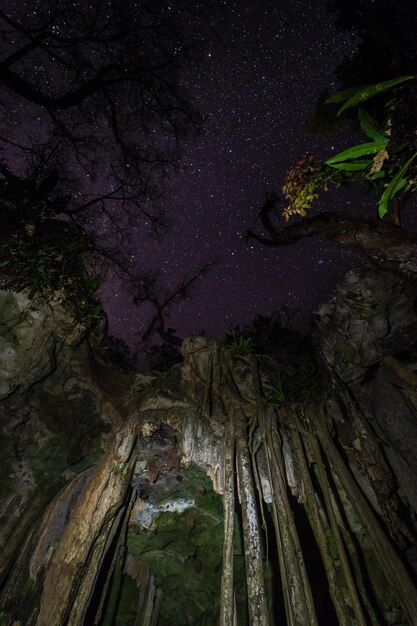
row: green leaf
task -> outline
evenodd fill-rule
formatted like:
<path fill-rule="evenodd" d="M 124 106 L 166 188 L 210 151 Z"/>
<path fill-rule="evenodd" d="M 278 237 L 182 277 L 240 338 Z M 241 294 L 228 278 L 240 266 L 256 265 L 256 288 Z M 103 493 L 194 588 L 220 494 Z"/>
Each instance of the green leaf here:
<path fill-rule="evenodd" d="M 325 103 L 328 104 L 344 102 L 349 99 L 356 94 L 358 90 L 363 90 L 367 88 L 364 86 L 358 87 L 356 86 L 336 93 L 331 96 L 325 100 Z"/>
<path fill-rule="evenodd" d="M 409 182 L 403 177 L 406 171 L 417 156 L 417 152 L 415 152 L 393 178 L 385 190 L 378 203 L 378 212 L 381 219 L 384 215 L 388 213 L 388 202 Z"/>
<path fill-rule="evenodd" d="M 349 159 L 354 159 L 358 157 L 370 154 L 375 154 L 379 152 L 386 147 L 388 139 L 384 139 L 384 141 L 378 142 L 372 142 L 361 144 L 356 145 L 348 149 L 337 154 L 333 157 L 324 162 L 326 164 L 331 166 L 335 163 L 342 162 Z"/>
<path fill-rule="evenodd" d="M 344 163 L 346 162 L 330 164 L 329 166 L 339 170 L 350 171 L 360 171 L 365 169 L 372 165 L 372 161 L 356 161 L 352 162 Z"/>
<path fill-rule="evenodd" d="M 373 141 L 381 142 L 388 139 L 386 135 L 380 132 L 377 128 L 374 121 L 365 110 L 360 107 L 358 110 L 358 114 L 361 127 L 363 131 L 369 138 L 375 140 Z"/>
<path fill-rule="evenodd" d="M 414 76 L 404 76 L 398 78 L 367 86 L 368 87 L 359 87 L 355 93 L 349 97 L 343 106 L 339 110 L 337 114 L 339 116 L 343 111 L 371 98 L 404 82 L 414 78 Z"/>

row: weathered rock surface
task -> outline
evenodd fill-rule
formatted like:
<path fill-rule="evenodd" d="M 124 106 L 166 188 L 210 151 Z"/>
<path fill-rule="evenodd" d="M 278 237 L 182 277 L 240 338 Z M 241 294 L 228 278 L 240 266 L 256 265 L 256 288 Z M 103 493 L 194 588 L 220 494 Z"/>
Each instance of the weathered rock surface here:
<path fill-rule="evenodd" d="M 184 362 L 167 373 L 124 374 L 108 363 L 100 352 L 99 332 L 84 338 L 81 328 L 65 333 L 66 323 L 45 306 L 28 312 L 23 297 L 0 292 L 0 313 L 3 324 L 1 367 L 2 390 L 0 434 L 0 563 L 1 567 L 0 624 L 10 626 L 124 626 L 129 623 L 150 626 L 208 626 L 219 622 L 222 626 L 291 623 L 295 626 L 369 626 L 417 626 L 416 560 L 417 513 L 417 317 L 415 284 L 400 273 L 366 265 L 346 275 L 329 300 L 315 313 L 313 334 L 321 389 L 292 363 L 286 365 L 249 355 L 234 356 L 222 345 L 202 337 L 183 342 Z M 220 588 L 221 580 L 229 582 L 232 592 Z M 296 381 L 297 395 L 288 389 Z"/>
<path fill-rule="evenodd" d="M 75 325 L 62 309 L 58 302 L 52 303 L 52 307 L 45 302 L 40 302 L 35 305 L 28 299 L 24 293 L 13 293 L 9 291 L 0 291 L 0 398 L 5 398 L 19 388 L 25 390 L 35 383 L 49 376 L 55 369 L 57 352 L 77 344 L 80 340 L 84 331 L 82 327 Z"/>
<path fill-rule="evenodd" d="M 342 394 L 347 393 L 371 431 L 375 431 L 394 471 L 402 497 L 417 510 L 417 364 L 417 315 L 416 284 L 396 272 L 368 265 L 348 273 L 337 287 L 331 299 L 318 309 L 314 317 L 314 336 L 318 352 L 332 376 L 332 383 L 341 400 L 339 404 L 342 415 L 341 427 L 351 428 L 348 438 L 360 445 L 360 433 L 353 434 L 352 420 L 348 416 Z M 363 464 L 370 460 L 363 457 Z M 384 480 L 382 471 L 379 479 Z"/>
<path fill-rule="evenodd" d="M 416 343 L 417 325 L 416 284 L 400 274 L 371 265 L 365 265 L 348 273 L 336 288 L 332 296 L 327 302 L 320 306 L 313 316 L 314 326 L 314 334 L 319 349 L 328 365 L 332 366 L 337 374 L 348 383 L 352 381 L 359 382 L 372 376 L 371 368 L 377 366 L 384 357 L 412 350 Z"/>

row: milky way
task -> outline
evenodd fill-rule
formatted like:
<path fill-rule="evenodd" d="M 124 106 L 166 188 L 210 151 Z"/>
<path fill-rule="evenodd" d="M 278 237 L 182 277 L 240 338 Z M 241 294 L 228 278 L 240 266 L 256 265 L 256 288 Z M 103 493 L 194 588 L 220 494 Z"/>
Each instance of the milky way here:
<path fill-rule="evenodd" d="M 344 147 L 342 138 L 335 145 L 309 136 L 303 126 L 323 88 L 337 89 L 334 71 L 337 64 L 355 49 L 354 37 L 336 30 L 333 17 L 326 13 L 324 3 L 305 0 L 264 0 L 256 2 L 224 2 L 224 9 L 213 25 L 213 35 L 204 38 L 202 58 L 186 71 L 184 81 L 197 106 L 206 117 L 201 137 L 188 140 L 183 149 L 182 168 L 171 181 L 164 203 L 173 226 L 162 242 L 146 241 L 139 234 L 133 236 L 139 260 L 151 268 L 160 267 L 162 283 L 169 288 L 182 273 L 191 272 L 200 264 L 214 258 L 220 259 L 215 268 L 201 280 L 193 298 L 172 308 L 169 323 L 183 337 L 204 329 L 210 334 L 220 334 L 232 324 L 248 323 L 256 313 L 266 314 L 283 305 L 300 312 L 294 319 L 294 326 L 305 331 L 313 308 L 329 293 L 343 273 L 359 262 L 356 255 L 320 238 L 310 239 L 285 248 L 265 248 L 255 243 L 246 246 L 242 236 L 253 225 L 267 190 L 279 190 L 286 170 L 302 154 L 315 153 L 323 156 Z M 118 282 L 105 290 L 111 331 L 130 342 L 143 325 L 143 312 L 132 305 Z M 349 209 L 358 202 L 356 195 L 340 192 L 326 196 L 317 207 Z"/>

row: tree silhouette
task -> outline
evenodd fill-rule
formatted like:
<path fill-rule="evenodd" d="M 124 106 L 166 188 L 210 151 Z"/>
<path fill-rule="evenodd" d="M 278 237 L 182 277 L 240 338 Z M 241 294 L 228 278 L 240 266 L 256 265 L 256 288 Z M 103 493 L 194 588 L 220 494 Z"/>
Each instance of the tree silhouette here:
<path fill-rule="evenodd" d="M 183 69 L 197 52 L 195 32 L 201 30 L 207 3 L 179 0 L 175 1 L 93 0 L 88 3 L 70 3 L 65 0 L 25 0 L 0 10 L 0 34 L 1 40 L 0 83 L 2 131 L 0 135 L 0 147 L 16 174 L 38 167 L 57 166 L 61 175 L 71 173 L 78 181 L 77 193 L 84 192 L 86 201 L 73 208 L 78 214 L 89 213 L 103 201 L 110 215 L 112 203 L 152 218 L 148 199 L 160 195 L 164 177 L 178 159 L 178 146 L 182 137 L 199 126 L 200 118 L 190 101 L 182 80 Z"/>
<path fill-rule="evenodd" d="M 84 4 L 65 0 L 24 0 L 0 8 L 0 116 L 2 130 L 0 134 L 0 284 L 3 288 L 28 289 L 31 294 L 50 295 L 53 290 L 78 285 L 71 297 L 75 307 L 85 300 L 91 300 L 95 317 L 97 312 L 94 292 L 99 283 L 99 275 L 109 266 L 122 273 L 124 282 L 139 303 L 149 298 L 158 303 L 158 293 L 149 289 L 149 278 L 132 263 L 128 240 L 132 226 L 137 227 L 141 218 L 158 233 L 165 224 L 159 201 L 163 193 L 166 176 L 179 161 L 181 141 L 186 135 L 197 131 L 201 120 L 185 89 L 181 74 L 198 52 L 198 36 L 205 28 L 205 14 L 212 5 L 211 1 L 95 0 Z M 87 292 L 82 287 L 82 281 L 87 281 Z"/>

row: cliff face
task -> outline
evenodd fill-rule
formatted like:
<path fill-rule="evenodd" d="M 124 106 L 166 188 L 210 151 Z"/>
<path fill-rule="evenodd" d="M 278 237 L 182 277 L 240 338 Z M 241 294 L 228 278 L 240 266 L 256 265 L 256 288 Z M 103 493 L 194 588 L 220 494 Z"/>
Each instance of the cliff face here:
<path fill-rule="evenodd" d="M 416 554 L 417 468 L 417 320 L 415 284 L 398 273 L 365 266 L 348 274 L 314 317 L 315 364 L 288 365 L 260 356 L 240 354 L 201 337 L 183 342 L 183 363 L 166 373 L 124 375 L 104 359 L 100 346 L 100 329 L 87 337 L 67 320 L 58 306 L 32 309 L 22 295 L 0 292 L 1 463 L 0 520 L 1 571 L 0 625 L 176 625 L 289 624 L 299 626 L 337 624 L 349 626 L 417 624 Z"/>

